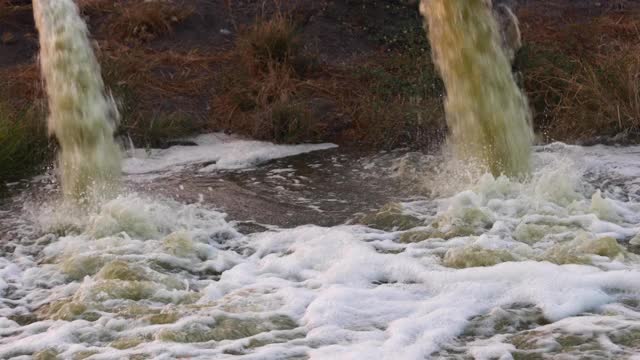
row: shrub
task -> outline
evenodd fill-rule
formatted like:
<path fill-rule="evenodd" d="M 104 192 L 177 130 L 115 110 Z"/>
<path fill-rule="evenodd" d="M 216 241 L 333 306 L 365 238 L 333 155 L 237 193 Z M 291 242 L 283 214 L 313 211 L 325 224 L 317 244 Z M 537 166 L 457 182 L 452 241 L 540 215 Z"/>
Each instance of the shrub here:
<path fill-rule="evenodd" d="M 313 57 L 303 51 L 295 24 L 291 16 L 278 12 L 268 19 L 258 19 L 255 24 L 241 32 L 237 40 L 234 55 L 223 71 L 224 75 L 219 81 L 220 89 L 213 101 L 212 116 L 215 128 L 241 133 L 255 138 L 286 143 L 315 140 L 314 127 L 309 113 L 305 88 L 308 84 L 303 79 L 313 68 Z"/>
<path fill-rule="evenodd" d="M 250 27 L 242 33 L 239 39 L 238 44 L 239 49 L 249 63 L 257 65 L 261 70 L 265 70 L 269 64 L 273 62 L 280 63 L 285 63 L 299 51 L 300 45 L 296 36 L 296 29 L 291 18 L 281 13 L 277 13 L 270 20 L 259 19 L 256 24 Z"/>

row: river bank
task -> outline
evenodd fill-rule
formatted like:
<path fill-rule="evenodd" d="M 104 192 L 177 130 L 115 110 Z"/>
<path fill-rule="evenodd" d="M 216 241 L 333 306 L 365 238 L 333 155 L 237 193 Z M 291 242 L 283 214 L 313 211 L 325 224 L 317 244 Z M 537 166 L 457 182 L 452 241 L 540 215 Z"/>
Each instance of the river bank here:
<path fill-rule="evenodd" d="M 163 4 L 88 0 L 78 2 L 94 36 L 106 83 L 117 99 L 123 120 L 117 133 L 124 142 L 151 148 L 170 146 L 173 139 L 209 131 L 222 131 L 280 143 L 325 142 L 373 150 L 407 147 L 427 151 L 439 148 L 447 131 L 442 109 L 443 88 L 431 59 L 430 50 L 416 5 L 393 0 L 359 1 L 271 1 L 259 6 L 253 2 L 169 1 Z M 540 142 L 561 141 L 582 144 L 635 144 L 640 114 L 637 14 L 638 6 L 632 2 L 608 3 L 549 0 L 514 2 L 525 44 L 516 57 L 515 71 L 528 94 L 534 113 L 534 126 Z M 50 161 L 56 143 L 48 139 L 44 129 L 46 106 L 36 63 L 38 46 L 29 1 L 5 1 L 0 4 L 0 149 L 0 178 L 10 182 L 42 169 Z"/>

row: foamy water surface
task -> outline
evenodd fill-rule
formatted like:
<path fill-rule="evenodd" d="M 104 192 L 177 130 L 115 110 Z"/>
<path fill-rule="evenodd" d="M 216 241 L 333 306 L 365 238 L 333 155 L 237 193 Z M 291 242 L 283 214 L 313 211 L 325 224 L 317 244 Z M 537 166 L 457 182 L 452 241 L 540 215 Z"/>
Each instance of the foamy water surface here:
<path fill-rule="evenodd" d="M 640 257 L 635 253 L 640 245 L 639 147 L 577 147 L 553 144 L 535 149 L 532 178 L 521 182 L 485 175 L 457 185 L 456 191 L 427 200 L 416 190 L 416 199 L 394 204 L 351 224 L 328 227 L 310 225 L 245 234 L 216 205 L 204 202 L 189 204 L 142 192 L 125 194 L 93 211 L 76 211 L 55 204 L 29 204 L 12 216 L 13 230 L 0 248 L 0 359 L 173 359 L 178 358 L 213 359 L 639 359 L 640 349 Z M 132 178 L 148 173 L 198 171 L 183 165 L 212 161 L 194 149 L 174 148 L 126 162 Z M 218 146 L 215 160 L 238 158 L 231 145 Z M 252 165 L 267 152 L 257 152 L 245 160 Z M 399 176 L 381 167 L 378 176 Z M 455 183 L 454 171 L 444 180 Z"/>

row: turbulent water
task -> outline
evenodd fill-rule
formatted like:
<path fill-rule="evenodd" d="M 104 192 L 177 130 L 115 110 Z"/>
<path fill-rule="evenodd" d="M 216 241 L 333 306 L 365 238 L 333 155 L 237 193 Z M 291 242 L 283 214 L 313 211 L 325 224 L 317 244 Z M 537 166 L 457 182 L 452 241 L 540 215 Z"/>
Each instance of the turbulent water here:
<path fill-rule="evenodd" d="M 71 198 L 87 200 L 91 197 L 111 192 L 120 174 L 120 155 L 118 146 L 114 142 L 113 135 L 118 117 L 117 109 L 112 99 L 106 95 L 98 63 L 93 52 L 86 27 L 73 0 L 33 0 L 34 14 L 40 38 L 40 63 L 49 101 L 49 130 L 56 136 L 61 148 L 58 164 L 65 195 Z"/>
<path fill-rule="evenodd" d="M 46 174 L 26 183 L 11 201 L 0 203 L 0 359 L 474 359 L 640 359 L 640 161 L 640 148 L 579 147 L 556 144 L 535 148 L 530 176 L 521 182 L 452 165 L 441 156 L 397 152 L 350 158 L 330 144 L 283 146 L 212 133 L 192 139 L 198 146 L 179 146 L 164 150 L 130 149 L 120 196 L 84 209 L 60 208 L 55 200 L 59 190 Z M 104 93 L 98 67 L 72 1 L 41 1 L 35 7 L 43 44 L 42 62 L 51 104 L 51 125 L 62 146 L 63 193 L 77 195 L 97 183 L 108 184 L 119 174 L 117 150 L 111 139 L 113 106 Z M 454 50 L 436 46 L 446 79 L 466 74 L 473 80 L 449 89 L 448 112 L 486 138 L 469 140 L 472 147 L 500 160 L 487 165 L 495 172 L 520 173 L 529 169 L 525 153 L 506 154 L 531 140 L 520 124 L 525 99 L 498 91 L 512 82 L 499 71 L 487 75 L 492 90 L 477 82 L 487 59 L 466 48 L 455 61 Z M 485 28 L 471 17 L 486 13 L 479 0 L 428 1 L 430 25 L 456 13 L 482 35 L 477 49 L 506 67 L 495 46 L 495 23 Z M 241 201 L 215 202 L 217 188 L 232 189 Z M 436 44 L 468 38 L 447 38 L 445 28 L 431 33 Z M 521 136 L 502 143 L 489 137 L 486 126 L 504 136 Z M 289 216 L 306 225 L 285 228 Z M 489 118 L 489 105 L 505 111 Z M 461 95 L 478 97 L 463 105 Z M 397 192 L 406 182 L 419 185 Z M 260 223 L 257 219 L 276 219 L 279 223 Z M 482 63 L 478 69 L 468 61 Z"/>
<path fill-rule="evenodd" d="M 530 115 L 526 98 L 514 81 L 508 56 L 501 46 L 500 33 L 490 8 L 491 1 L 483 0 L 421 0 L 421 10 L 426 20 L 435 61 L 445 83 L 447 94 L 445 106 L 447 122 L 451 132 L 451 141 L 459 158 L 471 160 L 490 170 L 496 176 L 504 173 L 509 176 L 525 174 L 529 169 L 530 148 L 532 141 L 532 132 L 529 119 Z"/>
<path fill-rule="evenodd" d="M 15 202 L 27 202 L 4 213 L 7 225 L 0 253 L 0 358 L 7 359 L 145 359 L 232 359 L 639 359 L 640 349 L 640 259 L 638 255 L 640 220 L 639 148 L 585 148 L 554 144 L 534 149 L 532 177 L 525 184 L 487 174 L 459 187 L 448 196 L 420 197 L 390 204 L 365 216 L 353 214 L 351 224 L 327 227 L 308 225 L 284 229 L 265 224 L 261 229 L 241 232 L 236 221 L 206 202 L 187 203 L 158 196 L 157 189 L 128 193 L 104 204 L 98 211 L 72 217 L 23 194 Z M 179 147 L 126 161 L 139 171 L 125 177 L 125 184 L 163 184 L 175 193 L 209 176 L 213 182 L 245 176 L 257 201 L 268 195 L 251 186 L 267 159 L 313 150 L 225 139 L 215 157 L 207 141 L 200 147 Z M 294 202 L 296 187 L 300 194 L 326 187 L 339 192 L 343 181 L 353 182 L 348 191 L 358 193 L 358 181 L 368 182 L 367 173 L 379 178 L 419 178 L 416 167 L 439 168 L 443 158 L 416 154 L 383 154 L 349 163 L 359 170 L 348 179 L 326 176 L 322 169 L 342 167 L 319 152 L 310 169 L 291 166 L 297 161 L 282 159 L 267 169 L 273 185 Z M 237 150 L 251 148 L 254 155 L 239 159 Z M 167 182 L 177 176 L 183 180 L 181 186 Z M 210 169 L 212 155 L 220 168 Z M 358 196 L 368 199 L 365 187 Z M 331 198 L 349 198 L 335 192 Z M 414 195 L 426 194 L 415 188 Z"/>

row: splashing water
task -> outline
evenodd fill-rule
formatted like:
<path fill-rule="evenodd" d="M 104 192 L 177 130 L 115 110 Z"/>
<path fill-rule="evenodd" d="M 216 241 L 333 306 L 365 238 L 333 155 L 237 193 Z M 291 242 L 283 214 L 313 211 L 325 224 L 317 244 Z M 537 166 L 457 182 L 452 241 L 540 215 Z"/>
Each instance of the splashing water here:
<path fill-rule="evenodd" d="M 200 202 L 192 204 L 141 194 L 121 195 L 75 217 L 35 200 L 16 198 L 19 207 L 0 208 L 0 215 L 11 214 L 7 230 L 0 233 L 0 359 L 31 359 L 367 359 L 640 359 L 640 258 L 636 244 L 640 244 L 640 167 L 635 159 L 640 148 L 588 148 L 553 144 L 534 148 L 531 176 L 522 181 L 488 174 L 475 176 L 473 184 L 439 199 L 418 197 L 392 204 L 354 224 L 329 227 L 309 225 L 288 229 L 268 227 L 246 234 L 223 213 Z M 177 147 L 127 161 L 123 182 L 154 181 L 167 174 L 198 184 L 211 171 L 226 169 L 233 183 L 241 173 L 252 183 L 276 179 L 318 192 L 317 184 L 297 181 L 314 178 L 313 171 L 329 166 L 334 160 L 302 167 L 282 165 L 263 178 L 248 170 L 272 158 L 330 148 L 326 146 L 285 147 L 209 135 L 196 139 L 199 147 Z M 60 61 L 62 71 L 56 70 L 49 52 L 47 83 L 52 101 L 52 131 L 71 137 L 69 148 L 82 154 L 79 138 L 66 130 L 83 128 L 74 121 L 95 121 L 95 138 L 112 145 L 112 103 L 104 95 L 99 77 L 80 93 L 82 81 L 67 82 L 55 77 L 84 65 Z M 35 6 L 41 20 L 57 19 L 50 29 L 71 26 L 67 15 L 72 13 L 90 62 L 88 77 L 99 73 L 72 1 L 57 0 L 53 5 L 44 0 Z M 375 158 L 362 161 L 362 173 L 353 172 L 349 178 L 365 182 L 385 174 L 391 167 Z M 117 154 L 117 148 L 96 141 L 90 156 Z M 403 167 L 435 162 L 432 157 L 401 157 Z M 94 114 L 68 118 L 68 105 Z M 345 188 L 372 198 L 356 181 Z M 73 190 L 86 191 L 96 179 L 87 179 Z M 179 199 L 182 187 L 166 184 Z M 69 90 L 67 107 L 57 100 Z M 318 172 L 318 181 L 330 181 L 324 172 Z M 340 191 L 324 195 L 340 200 Z M 291 191 L 292 200 L 303 193 Z M 97 180 L 114 180 L 110 174 Z M 506 169 L 499 160 L 495 168 Z M 64 186 L 79 185 L 79 179 Z"/>
<path fill-rule="evenodd" d="M 515 83 L 507 55 L 501 48 L 498 27 L 486 0 L 421 0 L 421 11 L 425 17 L 436 63 L 446 86 L 447 97 L 445 106 L 451 137 L 457 156 L 478 161 L 495 175 L 517 176 L 528 172 L 532 134 L 529 118 L 530 114 L 526 98 Z"/>
<path fill-rule="evenodd" d="M 120 150 L 112 138 L 119 116 L 113 99 L 106 95 L 99 65 L 93 52 L 88 35 L 87 27 L 80 17 L 77 6 L 72 0 L 38 0 L 33 2 L 34 15 L 40 38 L 40 61 L 42 74 L 45 81 L 49 104 L 49 131 L 56 136 L 61 148 L 58 161 L 63 189 L 65 197 L 87 201 L 90 197 L 101 196 L 113 190 L 120 173 Z"/>

